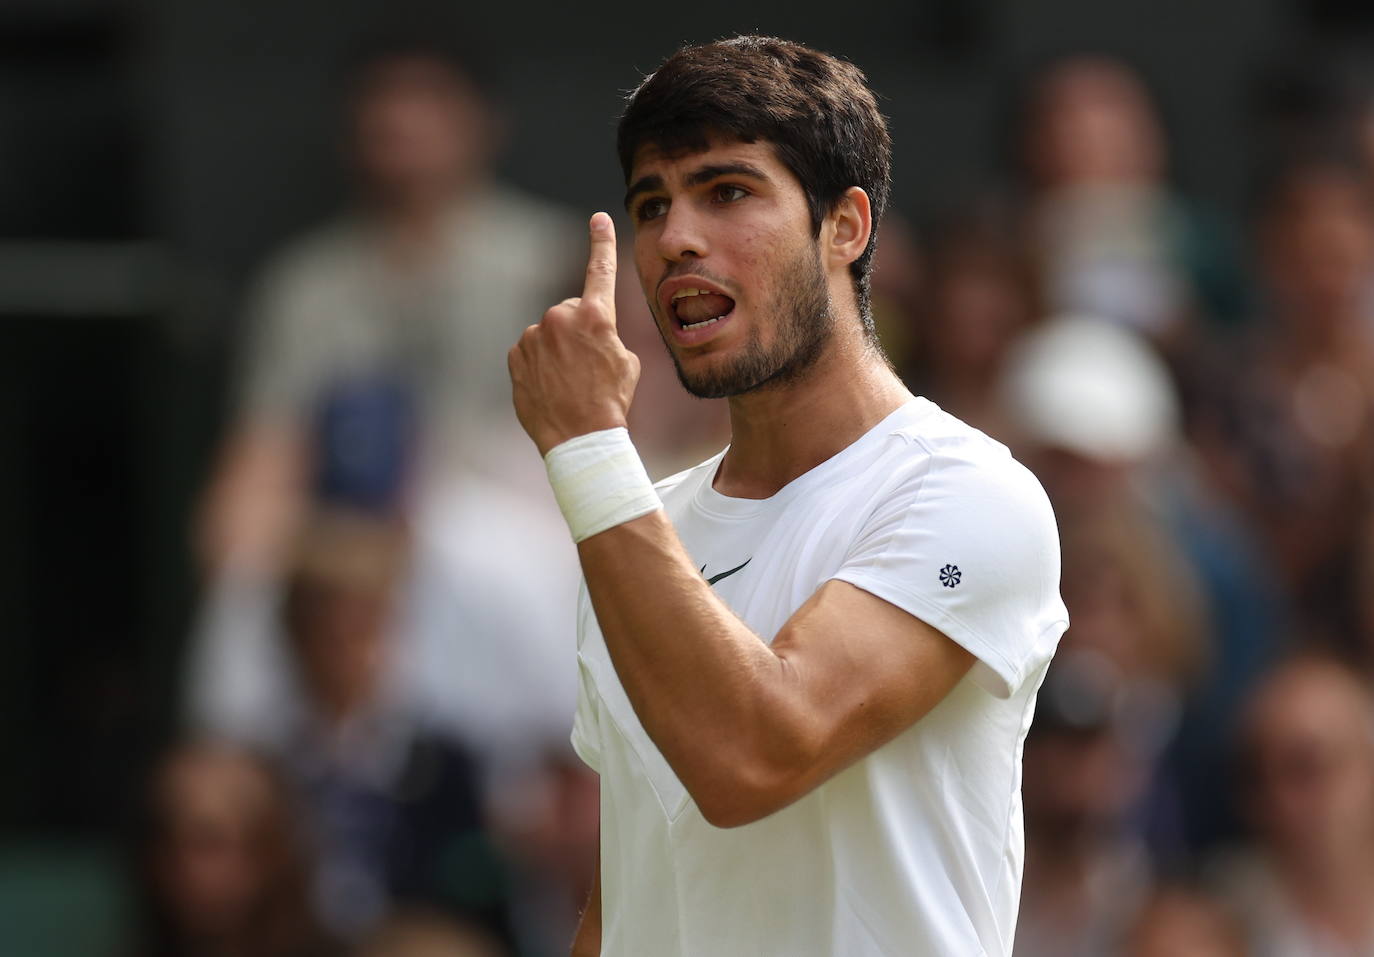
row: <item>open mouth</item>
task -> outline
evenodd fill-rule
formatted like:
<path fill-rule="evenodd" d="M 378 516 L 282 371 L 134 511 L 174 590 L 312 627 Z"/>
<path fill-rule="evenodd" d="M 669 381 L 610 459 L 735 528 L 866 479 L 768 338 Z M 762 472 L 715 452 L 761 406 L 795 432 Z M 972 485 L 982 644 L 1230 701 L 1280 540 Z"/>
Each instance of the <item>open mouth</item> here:
<path fill-rule="evenodd" d="M 732 298 L 709 290 L 688 287 L 676 290 L 671 297 L 670 308 L 680 327 L 685 330 L 705 328 L 728 316 L 734 310 L 735 302 Z"/>

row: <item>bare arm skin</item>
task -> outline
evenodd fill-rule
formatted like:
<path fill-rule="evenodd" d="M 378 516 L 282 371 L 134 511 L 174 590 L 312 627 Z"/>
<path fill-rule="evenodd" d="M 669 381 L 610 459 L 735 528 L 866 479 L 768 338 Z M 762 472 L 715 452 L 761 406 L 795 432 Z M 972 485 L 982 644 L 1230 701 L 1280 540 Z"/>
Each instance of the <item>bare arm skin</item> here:
<path fill-rule="evenodd" d="M 204 572 L 212 573 L 232 564 L 257 570 L 274 568 L 292 534 L 304 502 L 307 465 L 305 443 L 297 430 L 287 424 L 254 422 L 241 425 L 225 441 L 214 472 L 198 508 L 195 547 Z"/>

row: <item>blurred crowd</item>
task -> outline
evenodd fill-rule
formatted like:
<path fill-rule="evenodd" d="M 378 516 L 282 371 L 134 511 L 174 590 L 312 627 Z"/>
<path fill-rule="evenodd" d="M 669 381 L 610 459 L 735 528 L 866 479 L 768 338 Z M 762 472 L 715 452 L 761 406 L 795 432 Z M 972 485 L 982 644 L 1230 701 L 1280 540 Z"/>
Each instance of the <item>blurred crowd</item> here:
<path fill-rule="evenodd" d="M 1124 63 L 1085 55 L 1050 65 L 1025 93 L 1011 174 L 929 224 L 890 215 L 879 236 L 874 313 L 891 358 L 912 389 L 1009 445 L 1039 476 L 1055 504 L 1063 542 L 1063 593 L 1073 621 L 1042 689 L 1024 756 L 1026 876 L 1016 947 L 1019 955 L 1374 955 L 1374 110 L 1359 106 L 1318 119 L 1273 166 L 1239 235 L 1172 184 L 1167 137 L 1145 82 Z M 376 43 L 352 69 L 348 161 L 357 187 L 354 205 L 274 255 L 250 293 L 231 424 L 205 486 L 194 533 L 203 589 L 183 671 L 182 738 L 148 779 L 137 851 L 141 923 L 131 953 L 256 957 L 332 954 L 538 957 L 565 952 L 592 874 L 598 837 L 598 785 L 567 745 L 575 696 L 575 554 L 510 406 L 504 354 L 525 326 L 580 285 L 584 218 L 499 182 L 492 173 L 502 127 L 482 72 L 431 36 Z M 621 275 L 620 330 L 644 364 L 630 431 L 655 478 L 691 464 L 729 442 L 725 409 L 679 389 L 633 275 Z"/>

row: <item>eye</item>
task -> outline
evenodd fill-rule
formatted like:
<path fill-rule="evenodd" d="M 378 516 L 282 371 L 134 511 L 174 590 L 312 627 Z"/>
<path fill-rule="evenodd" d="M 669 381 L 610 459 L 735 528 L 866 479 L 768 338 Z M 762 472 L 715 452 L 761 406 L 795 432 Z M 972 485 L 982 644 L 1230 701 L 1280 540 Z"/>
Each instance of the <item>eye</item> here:
<path fill-rule="evenodd" d="M 720 184 L 715 187 L 714 191 L 717 200 L 726 203 L 731 203 L 747 197 L 749 194 L 747 190 L 742 187 L 732 184 Z"/>
<path fill-rule="evenodd" d="M 634 212 L 634 218 L 636 222 L 645 222 L 663 216 L 667 209 L 667 201 L 662 198 L 647 198 L 636 206 Z"/>

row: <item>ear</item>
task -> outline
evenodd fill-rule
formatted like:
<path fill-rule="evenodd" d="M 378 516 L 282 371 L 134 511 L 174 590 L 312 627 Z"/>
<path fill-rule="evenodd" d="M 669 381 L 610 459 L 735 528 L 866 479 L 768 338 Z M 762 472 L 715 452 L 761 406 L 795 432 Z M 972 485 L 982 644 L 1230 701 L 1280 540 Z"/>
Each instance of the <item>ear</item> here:
<path fill-rule="evenodd" d="M 828 267 L 847 267 L 861 255 L 867 247 L 872 229 L 872 212 L 869 198 L 864 190 L 856 186 L 848 188 L 835 205 L 825 221 L 826 228 L 822 230 L 825 243 L 822 253 Z"/>

